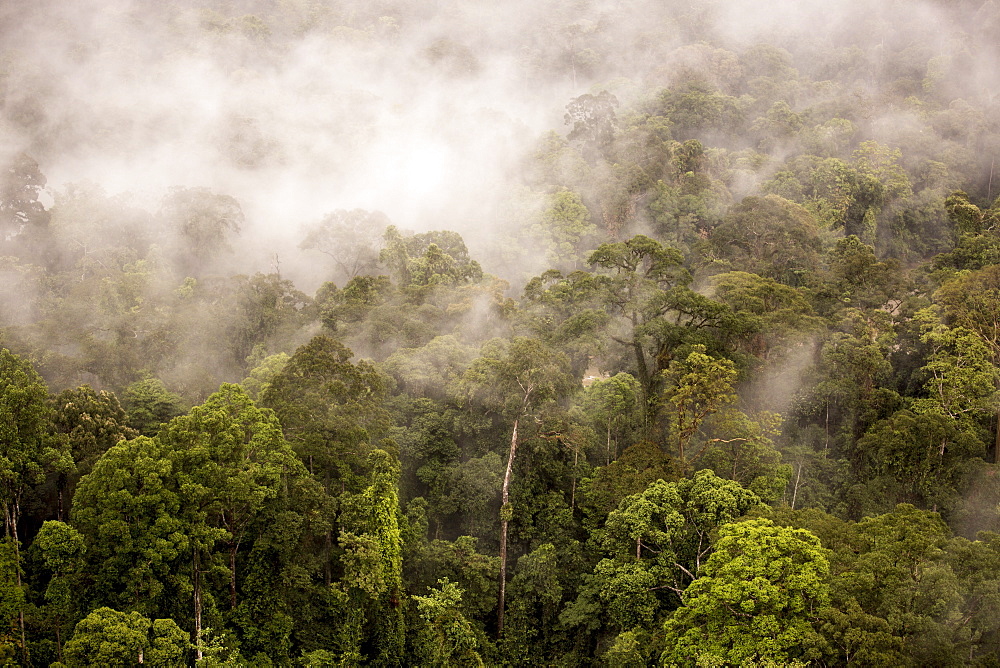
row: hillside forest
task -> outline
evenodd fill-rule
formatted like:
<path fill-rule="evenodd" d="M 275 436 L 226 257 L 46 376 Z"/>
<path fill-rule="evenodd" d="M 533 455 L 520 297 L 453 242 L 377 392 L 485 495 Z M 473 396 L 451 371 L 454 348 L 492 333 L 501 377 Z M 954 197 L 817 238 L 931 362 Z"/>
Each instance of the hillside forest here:
<path fill-rule="evenodd" d="M 236 0 L 173 2 L 10 0 L 0 4 L 0 658 L 8 666 L 937 666 L 1000 666 L 1000 170 L 1000 109 L 996 100 L 1000 6 L 993 0 L 732 2 Z"/>

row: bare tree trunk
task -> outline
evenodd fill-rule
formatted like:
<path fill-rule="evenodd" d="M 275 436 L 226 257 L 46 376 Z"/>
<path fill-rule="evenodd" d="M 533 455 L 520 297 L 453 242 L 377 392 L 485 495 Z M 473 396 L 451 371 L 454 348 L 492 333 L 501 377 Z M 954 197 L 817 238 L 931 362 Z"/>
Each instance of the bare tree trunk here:
<path fill-rule="evenodd" d="M 15 554 L 16 565 L 15 563 L 16 583 L 19 590 L 22 588 L 18 531 L 19 511 L 19 501 L 16 497 L 13 502 L 5 508 L 8 531 L 8 535 L 12 537 Z M 30 665 L 28 649 L 26 643 L 24 611 L 22 602 L 18 615 L 21 640 L 21 650 L 26 664 Z"/>
<path fill-rule="evenodd" d="M 610 465 L 611 459 L 611 431 L 610 418 L 607 427 L 607 435 L 606 458 L 606 464 Z"/>
<path fill-rule="evenodd" d="M 332 571 L 330 562 L 332 549 L 332 534 L 329 530 L 325 533 L 324 542 L 324 582 L 326 587 L 330 587 L 332 582 Z"/>
<path fill-rule="evenodd" d="M 196 645 L 196 661 L 200 662 L 203 658 L 202 647 L 202 628 L 201 624 L 202 604 L 201 596 L 200 559 L 199 551 L 196 546 L 193 553 L 193 575 L 194 597 L 194 618 Z"/>
<path fill-rule="evenodd" d="M 571 491 L 571 510 L 575 510 L 575 492 L 577 481 L 577 468 L 578 464 L 579 446 L 574 449 L 574 465 L 572 482 Z"/>
<path fill-rule="evenodd" d="M 799 489 L 801 473 L 802 469 L 802 464 L 803 463 L 799 462 L 796 478 L 793 488 L 793 494 L 790 506 L 793 511 L 796 505 L 797 493 Z"/>
<path fill-rule="evenodd" d="M 502 487 L 501 499 L 500 570 L 498 604 L 498 618 L 497 629 L 498 637 L 502 635 L 504 624 L 507 553 L 507 539 L 509 519 L 509 488 L 512 475 L 512 468 L 517 446 L 518 436 L 519 417 L 514 420 L 509 456 Z"/>
<path fill-rule="evenodd" d="M 237 543 L 233 540 L 230 544 L 230 588 L 231 610 L 235 611 L 237 604 L 236 570 Z"/>

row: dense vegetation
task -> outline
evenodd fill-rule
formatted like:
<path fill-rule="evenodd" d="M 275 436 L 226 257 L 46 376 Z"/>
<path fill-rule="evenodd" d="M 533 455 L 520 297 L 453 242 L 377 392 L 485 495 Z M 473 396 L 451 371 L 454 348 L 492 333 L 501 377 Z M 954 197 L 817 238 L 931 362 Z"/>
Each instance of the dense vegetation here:
<path fill-rule="evenodd" d="M 51 62 L 18 43 L 0 67 L 0 117 L 14 144 L 0 177 L 0 493 L 5 533 L 0 545 L 0 661 L 5 665 L 363 665 L 992 666 L 1000 664 L 1000 202 L 994 172 L 1000 117 L 981 62 L 992 60 L 1000 9 L 990 2 L 856 3 L 836 20 L 761 30 L 750 41 L 724 27 L 725 3 L 678 7 L 575 3 L 529 12 L 527 29 L 510 38 L 525 87 L 577 90 L 551 111 L 565 123 L 532 137 L 481 223 L 492 231 L 471 241 L 451 230 L 409 231 L 382 212 L 343 207 L 302 225 L 294 274 L 254 272 L 245 230 L 254 228 L 238 198 L 207 186 L 173 187 L 153 203 L 82 180 L 46 188 L 46 166 L 85 141 L 55 118 L 56 93 L 43 82 Z M 268 71 L 307 39 L 327 39 L 387 66 L 398 52 L 413 57 L 422 76 L 459 87 L 476 78 L 501 40 L 482 29 L 479 6 L 287 1 L 120 10 L 133 27 L 169 26 L 175 59 L 225 56 L 234 78 Z M 215 137 L 220 162 L 252 175 L 292 160 L 253 118 L 241 118 Z M 453 23 L 447 38 L 420 28 L 443 14 Z M 84 59 L 108 46 L 82 40 L 69 50 Z M 2 14 L 9 27 L 45 9 Z M 363 118 L 344 132 L 365 135 Z"/>

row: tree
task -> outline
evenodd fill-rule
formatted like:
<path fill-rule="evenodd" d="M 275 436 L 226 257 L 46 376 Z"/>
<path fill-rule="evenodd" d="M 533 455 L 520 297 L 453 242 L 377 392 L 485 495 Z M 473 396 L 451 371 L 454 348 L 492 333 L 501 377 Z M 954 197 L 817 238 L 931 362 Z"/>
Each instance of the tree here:
<path fill-rule="evenodd" d="M 802 206 L 775 195 L 760 197 L 752 196 L 744 198 L 712 233 L 711 242 L 712 255 L 726 268 L 751 272 L 790 285 L 800 284 L 805 276 L 819 266 L 820 239 L 818 226 L 814 217 Z"/>
<path fill-rule="evenodd" d="M 229 315 L 225 331 L 234 362 L 242 368 L 246 365 L 247 359 L 256 346 L 287 341 L 306 321 L 307 308 L 311 306 L 312 300 L 294 287 L 293 283 L 277 274 L 264 274 L 258 273 L 250 277 L 239 277 L 235 292 L 235 307 Z"/>
<path fill-rule="evenodd" d="M 31 548 L 41 553 L 45 567 L 53 574 L 43 596 L 52 617 L 56 638 L 58 660 L 62 662 L 62 628 L 65 623 L 73 618 L 77 607 L 74 592 L 81 582 L 79 575 L 86 548 L 83 537 L 76 529 L 59 521 L 47 521 L 42 525 Z"/>
<path fill-rule="evenodd" d="M 55 454 L 46 439 L 52 412 L 48 402 L 48 392 L 42 380 L 28 362 L 16 356 L 6 349 L 1 349 L 0 354 L 0 461 L 0 498 L 3 502 L 5 530 L 7 535 L 18 541 L 18 530 L 21 514 L 21 502 L 26 490 L 44 480 L 45 460 Z"/>
<path fill-rule="evenodd" d="M 379 254 L 383 233 L 390 224 L 388 217 L 379 211 L 370 212 L 360 209 L 349 210 L 339 209 L 328 214 L 318 223 L 308 228 L 305 237 L 298 247 L 308 250 L 314 250 L 324 254 L 331 258 L 340 277 L 346 280 L 352 279 L 360 275 L 373 273 L 379 259 Z"/>
<path fill-rule="evenodd" d="M 10 537 L 0 540 L 0 659 L 9 665 L 15 665 L 15 657 L 27 657 L 24 632 L 24 611 L 26 599 L 26 588 L 22 586 L 22 565 L 18 546 Z"/>
<path fill-rule="evenodd" d="M 344 576 L 338 587 L 348 599 L 347 614 L 341 634 L 345 640 L 344 661 L 358 660 L 381 666 L 398 666 L 403 658 L 405 629 L 400 602 L 402 591 L 402 539 L 398 521 L 399 505 L 397 488 L 399 472 L 398 462 L 385 451 L 376 449 L 370 454 L 371 483 L 361 494 L 343 498 L 344 511 L 341 518 L 342 529 L 340 543 L 345 552 L 341 558 L 344 568 Z"/>
<path fill-rule="evenodd" d="M 226 544 L 228 554 L 229 610 L 237 609 L 237 555 L 244 540 L 248 539 L 251 524 L 273 500 L 282 495 L 290 478 L 306 476 L 304 468 L 282 435 L 280 424 L 272 411 L 257 408 L 239 385 L 225 384 L 219 390 L 187 415 L 175 418 L 162 429 L 157 437 L 169 458 L 175 489 L 184 502 L 181 509 L 192 552 L 192 578 L 196 637 L 200 637 L 202 608 L 202 561 L 208 559 L 217 540 Z"/>
<path fill-rule="evenodd" d="M 645 414 L 642 408 L 641 397 L 641 387 L 634 377 L 624 372 L 620 372 L 613 377 L 595 381 L 584 390 L 583 409 L 597 427 L 602 427 L 606 437 L 605 463 L 609 464 L 618 457 L 620 443 L 628 444 L 628 436 L 640 431 Z"/>
<path fill-rule="evenodd" d="M 648 402 L 651 395 L 652 379 L 646 347 L 644 326 L 667 313 L 671 306 L 663 296 L 674 287 L 685 285 L 691 280 L 682 266 L 683 258 L 677 250 L 663 245 L 640 234 L 626 242 L 603 244 L 589 257 L 588 262 L 613 272 L 606 287 L 606 299 L 615 314 L 622 318 L 625 331 L 611 336 L 621 344 L 629 346 L 634 354 L 638 379 L 642 385 Z"/>
<path fill-rule="evenodd" d="M 105 390 L 96 391 L 87 384 L 78 388 L 64 390 L 50 400 L 54 410 L 52 424 L 56 433 L 65 435 L 69 443 L 69 452 L 73 465 L 71 470 L 58 471 L 56 484 L 58 493 L 57 520 L 63 521 L 65 498 L 71 498 L 78 480 L 89 472 L 99 457 L 117 442 L 138 436 L 139 432 L 128 425 L 127 415 L 115 395 Z"/>
<path fill-rule="evenodd" d="M 128 426 L 146 436 L 154 436 L 163 424 L 185 412 L 186 408 L 182 398 L 177 394 L 168 390 L 164 383 L 158 378 L 150 377 L 131 384 L 124 390 L 122 403 L 127 413 Z"/>
<path fill-rule="evenodd" d="M 484 401 L 490 410 L 495 411 L 512 421 L 512 431 L 505 473 L 501 490 L 500 575 L 498 603 L 498 635 L 503 633 L 506 574 L 508 525 L 513 513 L 509 503 L 509 493 L 515 459 L 519 442 L 519 428 L 521 420 L 547 402 L 567 395 L 576 383 L 569 371 L 569 359 L 564 355 L 551 350 L 535 339 L 516 337 L 508 343 L 496 339 L 484 345 L 481 357 L 474 361 L 463 378 L 467 393 Z"/>
<path fill-rule="evenodd" d="M 128 441 L 121 441 L 105 452 L 78 484 L 71 513 L 72 524 L 85 537 L 88 581 L 85 598 L 88 603 L 132 610 L 151 616 L 181 614 L 179 570 L 191 548 L 184 521 L 181 515 L 182 500 L 178 495 L 168 451 L 157 439 L 142 436 Z"/>
<path fill-rule="evenodd" d="M 542 245 L 546 252 L 545 259 L 548 267 L 573 270 L 583 263 L 583 257 L 580 250 L 582 242 L 597 231 L 590 221 L 590 214 L 579 194 L 567 189 L 560 189 L 546 197 L 547 206 L 541 213 L 538 220 L 530 228 L 531 233 Z"/>
<path fill-rule="evenodd" d="M 48 224 L 49 214 L 39 200 L 39 196 L 46 183 L 46 179 L 39 169 L 38 163 L 34 159 L 22 152 L 13 157 L 5 164 L 0 172 L 0 242 L 9 242 L 30 227 L 43 227 Z"/>
<path fill-rule="evenodd" d="M 830 284 L 824 289 L 830 293 L 828 298 L 837 302 L 836 306 L 847 305 L 858 308 L 881 308 L 893 299 L 897 299 L 904 284 L 901 276 L 898 262 L 891 258 L 880 262 L 876 256 L 874 247 L 861 241 L 857 236 L 851 235 L 837 241 L 829 256 Z"/>
<path fill-rule="evenodd" d="M 273 379 L 261 399 L 262 405 L 274 410 L 286 436 L 309 470 L 330 490 L 337 484 L 340 488 L 356 490 L 360 481 L 358 477 L 374 441 L 387 433 L 390 417 L 382 405 L 387 392 L 386 379 L 370 362 L 363 360 L 354 365 L 349 360 L 354 354 L 340 343 L 326 336 L 317 336 L 296 350 L 289 361 Z"/>
<path fill-rule="evenodd" d="M 568 136 L 569 141 L 579 140 L 583 145 L 584 156 L 591 162 L 606 154 L 614 140 L 617 129 L 617 119 L 615 111 L 619 103 L 616 97 L 605 89 L 596 95 L 585 94 L 571 100 L 567 107 L 567 112 L 564 117 L 564 125 L 572 124 L 572 128 Z"/>
<path fill-rule="evenodd" d="M 472 260 L 462 236 L 452 231 L 434 231 L 416 234 L 405 234 L 391 224 L 385 230 L 383 247 L 380 253 L 380 262 L 387 267 L 399 286 L 403 287 L 412 286 L 418 290 L 438 285 L 449 284 L 478 283 L 484 276 L 478 261 Z"/>
<path fill-rule="evenodd" d="M 209 188 L 173 188 L 162 200 L 160 210 L 160 216 L 168 230 L 176 235 L 177 253 L 177 262 L 188 275 L 200 273 L 204 268 L 204 263 L 229 250 L 231 238 L 239 233 L 245 219 L 240 203 L 234 197 L 213 193 Z"/>
<path fill-rule="evenodd" d="M 643 387 L 647 411 L 652 418 L 658 407 L 655 400 L 664 377 L 658 373 L 669 365 L 677 349 L 684 344 L 710 344 L 719 348 L 719 341 L 712 338 L 711 332 L 716 329 L 725 333 L 740 332 L 748 323 L 725 305 L 698 294 L 689 288 L 691 277 L 683 265 L 683 258 L 679 251 L 642 235 L 638 235 L 627 241 L 603 244 L 591 254 L 588 262 L 609 272 L 602 282 L 604 304 L 612 319 L 609 325 L 609 335 L 612 340 L 625 347 L 634 364 L 634 375 Z"/>
<path fill-rule="evenodd" d="M 993 365 L 1000 364 L 1000 321 L 996 317 L 1000 303 L 1000 265 L 993 265 L 977 271 L 959 274 L 942 285 L 933 297 L 942 306 L 945 324 L 952 326 L 959 326 L 975 332 L 988 347 L 992 354 Z M 996 427 L 993 448 L 993 462 L 1000 462 L 1000 403 L 996 409 Z"/>
<path fill-rule="evenodd" d="M 685 465 L 689 465 L 704 452 L 704 445 L 697 453 L 688 452 L 688 445 L 706 418 L 718 410 L 721 406 L 736 400 L 732 385 L 738 373 L 733 362 L 727 359 L 714 359 L 705 354 L 705 347 L 699 345 L 694 347 L 684 360 L 675 360 L 662 372 L 666 382 L 663 398 L 664 403 L 668 406 L 669 432 L 671 439 L 676 446 L 678 459 Z"/>
<path fill-rule="evenodd" d="M 736 482 L 720 478 L 709 470 L 700 470 L 691 477 L 674 482 L 656 481 L 640 493 L 626 497 L 608 516 L 605 526 L 604 547 L 620 558 L 628 557 L 638 563 L 648 559 L 660 576 L 668 578 L 671 590 L 679 596 L 689 582 L 701 574 L 704 562 L 713 549 L 713 533 L 721 526 L 737 519 L 760 505 L 759 497 Z"/>
<path fill-rule="evenodd" d="M 786 345 L 793 342 L 796 338 L 820 329 L 822 322 L 815 316 L 813 308 L 803 291 L 756 274 L 740 271 L 733 271 L 713 276 L 716 298 L 728 305 L 735 311 L 754 316 L 755 322 L 747 326 L 739 348 L 766 361 L 775 349 L 779 351 Z"/>
<path fill-rule="evenodd" d="M 440 588 L 431 588 L 426 596 L 414 596 L 419 614 L 426 624 L 426 637 L 424 641 L 424 654 L 428 665 L 444 667 L 457 664 L 465 666 L 485 666 L 478 650 L 479 641 L 472 626 L 459 609 L 463 591 L 455 584 L 443 578 L 439 583 Z"/>
<path fill-rule="evenodd" d="M 666 650 L 661 659 L 665 664 L 679 666 L 774 663 L 780 665 L 817 660 L 822 657 L 822 639 L 817 629 L 819 612 L 828 604 L 830 588 L 827 579 L 830 569 L 827 553 L 816 536 L 804 530 L 780 527 L 765 518 L 729 524 L 721 528 L 714 552 L 705 565 L 703 575 L 692 582 L 683 595 L 684 603 L 664 625 Z"/>
<path fill-rule="evenodd" d="M 29 489 L 43 481 L 48 463 L 67 460 L 66 443 L 50 442 L 47 434 L 51 418 L 52 410 L 48 403 L 48 392 L 42 380 L 27 361 L 23 360 L 5 348 L 0 350 L 0 502 L 3 506 L 5 534 L 11 539 L 15 554 L 17 585 L 21 585 L 20 572 L 19 533 L 22 511 L 22 500 Z M 22 610 L 19 618 L 21 629 L 21 650 L 26 660 L 27 654 Z"/>
<path fill-rule="evenodd" d="M 137 612 L 126 613 L 103 607 L 95 610 L 77 624 L 73 636 L 65 648 L 67 663 L 71 668 L 97 665 L 113 667 L 125 667 L 140 664 L 147 664 L 160 668 L 172 668 L 185 665 L 185 655 L 190 644 L 183 633 L 171 619 L 151 620 Z"/>

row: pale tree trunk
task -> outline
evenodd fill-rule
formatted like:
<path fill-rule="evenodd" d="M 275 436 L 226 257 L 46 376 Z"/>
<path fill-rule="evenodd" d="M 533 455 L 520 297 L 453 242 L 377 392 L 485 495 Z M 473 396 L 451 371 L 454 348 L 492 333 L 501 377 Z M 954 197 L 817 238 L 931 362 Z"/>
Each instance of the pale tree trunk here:
<path fill-rule="evenodd" d="M 20 569 L 20 559 L 18 529 L 19 515 L 19 499 L 16 497 L 14 501 L 5 507 L 5 518 L 7 526 L 7 533 L 13 540 L 16 564 L 15 565 L 16 583 L 19 590 L 22 588 L 22 583 Z M 26 643 L 25 623 L 23 605 L 19 609 L 18 617 L 21 640 L 21 649 L 25 662 L 29 664 L 29 655 Z"/>
<path fill-rule="evenodd" d="M 499 591 L 498 602 L 498 636 L 502 635 L 504 623 L 507 552 L 508 517 L 509 513 L 509 488 L 512 475 L 512 468 L 516 452 L 518 437 L 519 416 L 514 421 L 508 461 L 502 486 L 501 501 L 500 563 Z"/>
<path fill-rule="evenodd" d="M 796 478 L 793 488 L 793 493 L 790 506 L 793 511 L 796 505 L 797 495 L 799 488 L 802 469 L 802 464 L 800 460 L 797 471 Z"/>
<path fill-rule="evenodd" d="M 578 464 L 579 446 L 574 448 L 574 465 L 571 492 L 571 510 L 575 510 L 575 493 L 577 481 Z"/>
<path fill-rule="evenodd" d="M 230 544 L 230 588 L 231 610 L 235 611 L 237 604 L 236 568 L 236 559 L 238 546 L 238 542 L 232 541 Z"/>
<path fill-rule="evenodd" d="M 203 658 L 202 647 L 202 633 L 201 618 L 202 612 L 200 558 L 199 551 L 196 546 L 193 553 L 193 576 L 194 598 L 194 618 L 196 645 L 196 661 L 200 662 Z"/>

